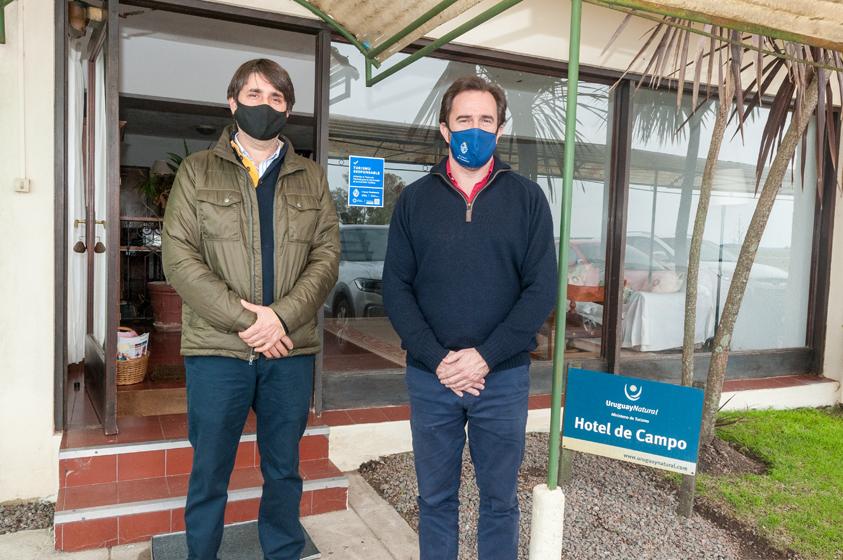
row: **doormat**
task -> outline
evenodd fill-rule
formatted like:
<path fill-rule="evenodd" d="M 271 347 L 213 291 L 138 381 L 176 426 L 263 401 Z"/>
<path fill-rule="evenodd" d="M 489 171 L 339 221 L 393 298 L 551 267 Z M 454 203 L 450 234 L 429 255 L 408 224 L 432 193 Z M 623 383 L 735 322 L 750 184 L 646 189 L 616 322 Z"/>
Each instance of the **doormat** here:
<path fill-rule="evenodd" d="M 256 521 L 225 526 L 222 541 L 218 556 L 219 560 L 263 560 L 263 555 L 259 541 Z M 152 560 L 182 560 L 187 558 L 187 547 L 184 532 L 152 537 L 151 554 Z M 321 554 L 315 546 L 305 529 L 305 547 L 300 560 L 315 560 L 321 558 Z"/>
<path fill-rule="evenodd" d="M 172 414 L 183 414 L 187 412 L 186 388 L 170 388 L 168 389 L 148 389 L 125 391 L 118 391 L 117 398 L 117 416 L 152 416 Z"/>
<path fill-rule="evenodd" d="M 153 382 L 160 381 L 183 381 L 186 377 L 185 369 L 183 365 L 161 365 L 150 366 L 149 380 Z"/>

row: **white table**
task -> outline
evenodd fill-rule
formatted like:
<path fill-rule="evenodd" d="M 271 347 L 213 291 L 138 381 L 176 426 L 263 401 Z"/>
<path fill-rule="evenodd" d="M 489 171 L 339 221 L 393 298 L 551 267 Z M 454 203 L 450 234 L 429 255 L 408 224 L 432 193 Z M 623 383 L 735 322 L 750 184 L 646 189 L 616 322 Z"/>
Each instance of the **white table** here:
<path fill-rule="evenodd" d="M 633 292 L 624 306 L 623 329 L 623 347 L 637 349 L 641 351 L 657 351 L 682 347 L 684 334 L 685 291 L 671 293 Z M 714 335 L 715 317 L 713 300 L 709 290 L 704 286 L 699 286 L 697 302 L 695 337 L 695 343 L 700 344 Z"/>

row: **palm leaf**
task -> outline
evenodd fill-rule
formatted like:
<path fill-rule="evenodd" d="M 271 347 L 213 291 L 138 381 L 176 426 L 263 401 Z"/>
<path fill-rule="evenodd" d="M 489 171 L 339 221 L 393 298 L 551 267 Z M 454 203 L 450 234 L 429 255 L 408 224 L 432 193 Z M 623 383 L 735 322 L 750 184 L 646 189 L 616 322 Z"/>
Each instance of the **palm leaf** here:
<path fill-rule="evenodd" d="M 703 57 L 705 53 L 705 37 L 701 35 L 698 39 L 697 46 L 697 52 L 694 64 L 694 77 L 692 89 L 692 107 L 697 107 L 698 98 L 701 74 Z M 704 31 L 710 32 L 711 28 L 711 25 L 705 25 Z"/>
<path fill-rule="evenodd" d="M 626 14 L 626 15 L 613 34 L 600 54 L 601 58 L 606 53 L 615 41 L 626 27 L 629 22 L 632 18 L 634 12 L 631 12 Z"/>
<path fill-rule="evenodd" d="M 613 88 L 620 84 L 644 53 L 646 53 L 650 45 L 654 40 L 658 34 L 659 31 L 664 27 L 664 23 L 658 23 L 649 34 L 647 39 L 644 44 L 635 55 L 625 71 L 612 87 Z"/>
<path fill-rule="evenodd" d="M 763 58 L 764 56 L 762 50 L 764 37 L 760 34 L 755 36 L 756 38 L 756 44 L 757 50 L 755 62 L 756 77 L 754 83 L 760 88 L 762 81 L 762 76 L 764 71 Z M 762 95 L 759 89 L 757 98 L 760 105 L 762 101 Z M 751 91 L 752 87 L 751 84 L 747 91 Z"/>
<path fill-rule="evenodd" d="M 677 110 L 681 107 L 682 99 L 684 93 L 685 81 L 687 66 L 687 61 L 688 47 L 690 39 L 691 31 L 689 28 L 684 31 L 684 36 L 682 42 L 681 52 L 679 59 L 681 60 L 680 67 L 679 81 L 677 87 Z M 692 101 L 692 107 L 696 103 Z"/>
<path fill-rule="evenodd" d="M 706 100 L 711 97 L 712 87 L 716 88 L 721 103 L 734 103 L 728 122 L 737 124 L 735 134 L 744 137 L 744 122 L 755 115 L 764 103 L 764 96 L 773 95 L 762 134 L 755 171 L 757 191 L 768 161 L 772 161 L 790 118 L 798 125 L 811 116 L 800 114 L 809 84 L 816 83 L 819 96 L 816 112 L 816 160 L 818 185 L 822 185 L 827 146 L 832 147 L 829 161 L 836 172 L 843 159 L 843 122 L 833 110 L 831 74 L 835 74 L 838 92 L 843 93 L 843 73 L 840 53 L 757 35 L 747 35 L 718 26 L 707 26 L 701 31 L 691 23 L 672 17 L 663 17 L 650 31 L 618 83 L 644 59 L 646 63 L 636 85 L 637 90 L 646 80 L 657 89 L 665 79 L 676 79 L 675 115 L 662 115 L 666 123 L 679 122 L 679 130 L 687 124 L 690 115 L 707 105 L 699 102 L 704 62 L 706 66 Z M 683 98 L 689 64 L 694 64 L 690 108 L 683 110 Z M 673 124 L 657 125 L 650 114 L 649 119 L 651 126 L 648 131 L 639 130 L 640 135 L 665 134 Z M 688 61 L 690 33 L 700 33 L 708 36 L 707 47 L 703 35 L 698 39 L 692 61 Z M 803 134 L 800 172 L 804 180 L 807 144 Z M 615 42 L 630 20 L 628 15 L 613 35 L 609 46 Z M 744 65 L 743 56 L 752 49 L 756 52 L 751 61 Z M 753 76 L 747 88 L 743 83 L 743 77 L 748 70 Z M 727 97 L 724 86 L 727 79 L 734 85 Z"/>
<path fill-rule="evenodd" d="M 738 124 L 742 139 L 744 133 L 743 126 L 746 116 L 744 109 L 743 89 L 741 86 L 741 75 L 742 77 L 741 62 L 744 50 L 740 47 L 740 39 L 738 31 L 732 30 L 730 33 L 731 44 L 730 45 L 730 57 L 731 61 L 730 66 L 733 81 L 736 87 L 734 88 L 735 104 L 738 116 Z M 721 97 L 721 102 L 725 101 Z"/>

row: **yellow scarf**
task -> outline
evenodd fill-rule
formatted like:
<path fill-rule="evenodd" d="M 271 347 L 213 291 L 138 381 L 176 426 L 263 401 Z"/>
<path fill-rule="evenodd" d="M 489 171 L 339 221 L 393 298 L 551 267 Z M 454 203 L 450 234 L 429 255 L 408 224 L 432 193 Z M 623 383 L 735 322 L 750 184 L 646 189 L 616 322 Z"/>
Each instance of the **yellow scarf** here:
<path fill-rule="evenodd" d="M 260 179 L 259 171 L 256 165 L 252 162 L 250 158 L 244 156 L 236 142 L 232 139 L 230 143 L 239 159 L 246 169 L 252 181 L 254 189 L 258 186 Z"/>

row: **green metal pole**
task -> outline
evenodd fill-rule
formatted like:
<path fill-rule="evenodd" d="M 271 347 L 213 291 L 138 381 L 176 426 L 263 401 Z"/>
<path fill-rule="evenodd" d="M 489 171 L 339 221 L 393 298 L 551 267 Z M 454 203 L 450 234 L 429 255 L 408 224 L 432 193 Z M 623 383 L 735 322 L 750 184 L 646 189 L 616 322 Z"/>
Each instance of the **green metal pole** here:
<path fill-rule="evenodd" d="M 457 37 L 494 17 L 520 2 L 522 0 L 504 0 L 478 15 L 444 35 L 427 46 L 412 54 L 412 55 L 381 72 L 376 76 L 367 80 L 366 87 L 370 87 L 402 69 Z"/>
<path fill-rule="evenodd" d="M 571 0 L 571 11 L 566 103 L 563 184 L 562 195 L 562 215 L 560 227 L 559 268 L 559 282 L 555 323 L 554 357 L 549 450 L 548 477 L 547 486 L 552 491 L 557 487 L 558 482 L 561 446 L 562 394 L 564 389 L 565 353 L 565 335 L 567 308 L 567 290 L 568 260 L 572 206 L 572 190 L 575 149 L 576 117 L 579 71 L 579 59 L 582 6 L 582 0 Z"/>
<path fill-rule="evenodd" d="M 376 47 L 366 52 L 366 56 L 370 58 L 374 58 L 406 36 L 420 27 L 455 3 L 458 0 L 443 0 L 412 22 L 402 30 L 387 39 Z"/>
<path fill-rule="evenodd" d="M 6 44 L 5 23 L 5 5 L 11 4 L 12 0 L 0 0 L 0 44 Z"/>

